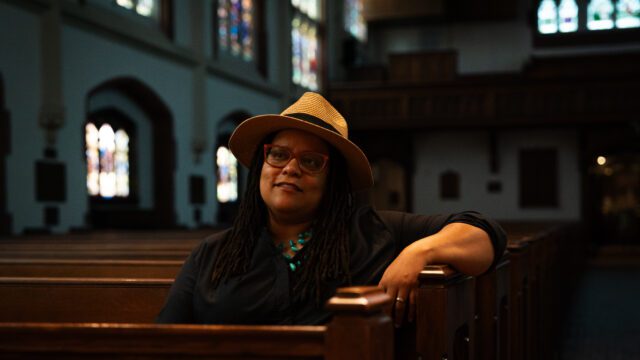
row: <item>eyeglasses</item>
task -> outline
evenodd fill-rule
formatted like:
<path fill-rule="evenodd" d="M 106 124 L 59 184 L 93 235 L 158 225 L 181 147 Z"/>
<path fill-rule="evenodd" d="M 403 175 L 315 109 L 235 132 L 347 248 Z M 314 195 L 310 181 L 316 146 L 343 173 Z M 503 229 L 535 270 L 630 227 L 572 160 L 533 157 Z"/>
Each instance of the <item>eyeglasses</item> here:
<path fill-rule="evenodd" d="M 274 167 L 283 168 L 289 163 L 292 158 L 296 158 L 298 160 L 298 164 L 301 170 L 309 174 L 317 174 L 323 171 L 327 164 L 329 159 L 327 155 L 321 153 L 309 151 L 300 152 L 296 154 L 290 149 L 286 147 L 269 144 L 264 144 L 264 158 L 266 163 Z"/>

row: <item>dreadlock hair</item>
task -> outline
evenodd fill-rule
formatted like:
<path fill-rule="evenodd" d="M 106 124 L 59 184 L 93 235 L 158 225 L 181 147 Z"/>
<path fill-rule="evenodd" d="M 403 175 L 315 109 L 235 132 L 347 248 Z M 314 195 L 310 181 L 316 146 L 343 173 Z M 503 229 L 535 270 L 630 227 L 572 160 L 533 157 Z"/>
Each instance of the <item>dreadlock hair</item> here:
<path fill-rule="evenodd" d="M 349 248 L 349 223 L 354 207 L 351 185 L 347 176 L 347 164 L 342 154 L 330 146 L 328 175 L 322 199 L 313 225 L 313 237 L 305 246 L 305 260 L 293 289 L 294 301 L 305 301 L 313 296 L 318 306 L 324 299 L 323 293 L 330 282 L 351 283 L 349 268 L 350 257 Z M 249 171 L 247 187 L 232 229 L 229 235 L 222 244 L 215 260 L 211 280 L 214 288 L 232 276 L 247 273 L 253 249 L 268 219 L 267 210 L 260 193 L 260 178 L 262 166 L 264 161 L 263 146 L 274 138 L 276 134 L 271 134 L 262 141 L 255 151 Z"/>

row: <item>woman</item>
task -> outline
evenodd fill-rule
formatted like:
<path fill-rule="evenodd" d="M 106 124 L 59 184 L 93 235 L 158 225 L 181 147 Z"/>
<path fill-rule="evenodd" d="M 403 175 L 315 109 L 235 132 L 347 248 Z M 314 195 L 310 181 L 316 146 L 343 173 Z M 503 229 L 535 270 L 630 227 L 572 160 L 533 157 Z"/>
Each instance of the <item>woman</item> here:
<path fill-rule="evenodd" d="M 352 192 L 372 187 L 373 182 L 370 165 L 362 151 L 348 139 L 347 125 L 343 117 L 320 95 L 306 92 L 300 99 L 279 115 L 261 115 L 246 120 L 237 127 L 229 141 L 230 149 L 241 163 L 249 167 L 247 190 L 232 228 L 209 237 L 193 251 L 177 277 L 158 319 L 162 323 L 263 324 L 322 324 L 330 317 L 323 304 L 339 287 L 350 285 L 380 285 L 395 300 L 393 313 L 397 327 L 406 319 L 412 320 L 415 314 L 415 292 L 418 274 L 426 264 L 449 264 L 469 275 L 481 274 L 497 262 L 505 247 L 505 235 L 497 224 L 477 213 L 467 212 L 444 216 L 426 216 L 397 212 L 377 211 L 368 206 L 355 207 Z"/>

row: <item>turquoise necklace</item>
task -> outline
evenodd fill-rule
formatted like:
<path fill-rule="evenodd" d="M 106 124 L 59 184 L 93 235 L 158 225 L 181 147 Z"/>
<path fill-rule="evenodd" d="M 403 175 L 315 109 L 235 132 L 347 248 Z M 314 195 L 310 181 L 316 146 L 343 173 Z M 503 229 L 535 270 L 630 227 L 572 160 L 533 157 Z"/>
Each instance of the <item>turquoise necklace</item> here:
<path fill-rule="evenodd" d="M 278 244 L 277 247 L 287 261 L 289 265 L 290 271 L 295 272 L 301 265 L 301 260 L 294 261 L 293 258 L 297 252 L 299 252 L 307 241 L 312 237 L 312 229 L 298 234 L 297 240 L 289 240 L 287 246 L 283 243 Z M 288 250 L 290 249 L 294 254 L 294 256 L 291 256 Z"/>

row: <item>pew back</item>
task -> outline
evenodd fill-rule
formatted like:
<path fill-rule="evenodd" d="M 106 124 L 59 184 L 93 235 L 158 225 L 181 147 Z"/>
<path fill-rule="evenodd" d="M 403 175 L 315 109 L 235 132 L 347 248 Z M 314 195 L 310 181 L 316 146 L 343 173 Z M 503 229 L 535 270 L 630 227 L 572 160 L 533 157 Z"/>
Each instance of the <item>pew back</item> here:
<path fill-rule="evenodd" d="M 79 259 L 12 259 L 0 258 L 0 276 L 23 277 L 96 277 L 119 278 L 175 278 L 183 263 L 181 260 L 113 260 L 97 259 L 93 260 Z"/>
<path fill-rule="evenodd" d="M 153 321 L 164 303 L 173 279 L 127 279 L 105 278 L 56 278 L 2 277 L 0 281 L 0 322 L 101 322 L 124 323 L 149 323 Z"/>
<path fill-rule="evenodd" d="M 124 324 L 102 323 L 0 323 L 0 351 L 4 358 L 55 359 L 83 359 L 87 358 L 106 359 L 200 359 L 206 358 L 229 359 L 324 359 L 331 360 L 364 359 L 393 359 L 393 329 L 390 318 L 382 311 L 391 303 L 389 297 L 378 287 L 354 287 L 339 289 L 327 306 L 334 316 L 328 326 L 253 326 Z"/>

